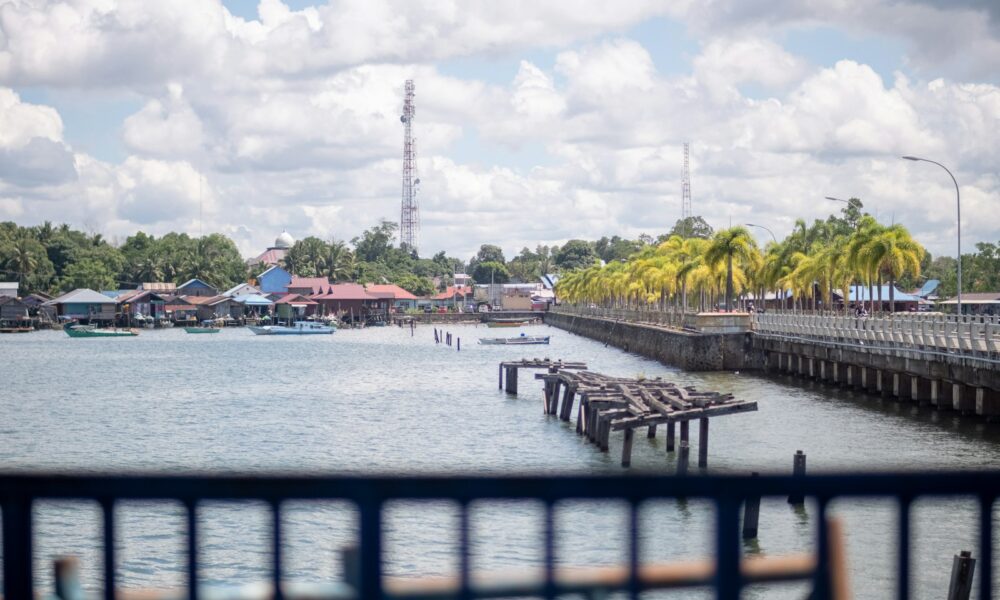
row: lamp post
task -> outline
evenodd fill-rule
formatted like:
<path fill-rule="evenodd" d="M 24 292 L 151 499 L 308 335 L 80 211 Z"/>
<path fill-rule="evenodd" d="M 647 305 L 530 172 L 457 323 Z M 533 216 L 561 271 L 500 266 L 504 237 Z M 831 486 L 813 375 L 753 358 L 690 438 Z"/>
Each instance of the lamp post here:
<path fill-rule="evenodd" d="M 934 164 L 945 170 L 951 178 L 955 187 L 956 193 L 957 219 L 957 314 L 962 315 L 962 276 L 961 233 L 960 189 L 957 181 L 951 171 L 941 163 L 929 159 L 912 156 L 904 156 L 901 158 L 912 161 L 920 161 Z"/>
<path fill-rule="evenodd" d="M 777 240 L 775 236 L 772 231 L 768 228 L 764 226 L 750 223 L 746 223 L 745 225 L 749 227 L 754 227 L 763 229 L 768 232 L 771 236 L 775 243 L 777 243 Z"/>

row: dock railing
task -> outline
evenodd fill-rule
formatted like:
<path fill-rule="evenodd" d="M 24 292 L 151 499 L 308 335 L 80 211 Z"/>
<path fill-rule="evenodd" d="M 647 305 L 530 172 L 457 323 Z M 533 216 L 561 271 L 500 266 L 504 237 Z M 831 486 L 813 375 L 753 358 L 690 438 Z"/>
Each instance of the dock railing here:
<path fill-rule="evenodd" d="M 686 586 L 711 586 L 717 599 L 737 599 L 746 585 L 756 582 L 811 578 L 814 599 L 830 598 L 836 586 L 831 577 L 829 502 L 835 498 L 872 497 L 894 499 L 899 511 L 896 560 L 896 599 L 910 598 L 910 508 L 916 498 L 966 496 L 978 499 L 980 550 L 979 598 L 992 598 L 993 504 L 1000 492 L 1000 472 L 858 474 L 666 477 L 661 475 L 458 477 L 431 476 L 377 477 L 353 476 L 311 477 L 255 476 L 115 476 L 0 475 L 2 514 L 4 598 L 16 600 L 34 598 L 32 507 L 36 501 L 55 499 L 95 500 L 103 513 L 103 599 L 133 597 L 117 589 L 115 503 L 125 500 L 177 500 L 186 509 L 187 588 L 176 596 L 196 599 L 210 596 L 199 583 L 199 503 L 214 500 L 259 500 L 270 505 L 271 585 L 266 592 L 212 596 L 231 598 L 473 598 L 530 594 L 550 598 L 572 593 L 596 597 L 609 591 L 622 590 L 635 599 L 646 589 Z M 346 500 L 358 509 L 359 538 L 347 584 L 300 593 L 282 577 L 282 503 L 300 499 Z M 383 525 L 385 504 L 398 500 L 447 500 L 460 507 L 458 523 L 459 574 L 453 586 L 395 586 L 384 577 Z M 535 500 L 544 504 L 544 524 L 537 543 L 543 549 L 542 576 L 524 588 L 488 588 L 473 580 L 469 565 L 470 543 L 468 504 L 481 500 Z M 690 568 L 686 577 L 655 578 L 640 554 L 638 512 L 644 502 L 665 498 L 705 498 L 715 506 L 714 555 L 707 568 Z M 762 497 L 791 495 L 813 499 L 817 528 L 812 569 L 751 570 L 741 556 L 740 504 Z M 624 501 L 628 508 L 627 552 L 618 575 L 599 580 L 568 576 L 556 554 L 558 532 L 553 514 L 561 501 L 578 499 Z"/>
<path fill-rule="evenodd" d="M 667 309 L 662 309 L 658 307 L 651 307 L 639 309 L 629 309 L 575 306 L 565 304 L 551 307 L 549 312 L 559 314 L 602 318 L 676 328 L 691 328 L 694 324 L 694 318 L 698 312 Z"/>

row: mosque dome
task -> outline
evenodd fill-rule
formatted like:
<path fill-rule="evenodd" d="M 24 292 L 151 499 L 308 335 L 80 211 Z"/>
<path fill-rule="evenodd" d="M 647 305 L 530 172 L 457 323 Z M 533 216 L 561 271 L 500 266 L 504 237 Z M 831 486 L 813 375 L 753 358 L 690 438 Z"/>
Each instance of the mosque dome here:
<path fill-rule="evenodd" d="M 295 240 L 290 234 L 284 231 L 276 238 L 274 245 L 275 248 L 285 249 L 289 249 L 295 244 Z"/>

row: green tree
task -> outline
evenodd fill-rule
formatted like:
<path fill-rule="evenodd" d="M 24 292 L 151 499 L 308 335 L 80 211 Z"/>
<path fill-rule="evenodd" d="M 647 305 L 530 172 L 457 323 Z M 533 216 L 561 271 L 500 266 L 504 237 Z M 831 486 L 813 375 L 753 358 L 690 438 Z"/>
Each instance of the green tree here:
<path fill-rule="evenodd" d="M 471 275 L 475 282 L 481 284 L 485 284 L 496 283 L 500 284 L 509 282 L 510 278 L 510 273 L 503 263 L 496 261 L 487 261 L 476 264 Z"/>
<path fill-rule="evenodd" d="M 494 262 L 504 264 L 506 263 L 502 250 L 499 246 L 488 244 L 483 244 L 477 253 L 469 262 L 469 267 L 474 270 L 478 264 L 486 262 Z"/>
<path fill-rule="evenodd" d="M 555 255 L 555 265 L 563 270 L 569 270 L 586 267 L 594 263 L 599 258 L 591 243 L 577 239 L 573 239 L 564 244 Z"/>
<path fill-rule="evenodd" d="M 329 254 L 329 248 L 326 242 L 314 236 L 310 236 L 296 242 L 289 250 L 285 258 L 287 265 L 294 266 L 293 274 L 305 277 L 319 277 L 324 271 L 327 258 Z"/>
<path fill-rule="evenodd" d="M 682 239 L 693 238 L 710 239 L 713 235 L 713 228 L 700 216 L 692 216 L 677 220 L 671 231 L 659 240 L 661 242 L 675 235 L 681 237 Z"/>
<path fill-rule="evenodd" d="M 733 284 L 733 264 L 734 258 L 744 263 L 749 263 L 754 259 L 757 251 L 756 245 L 750 232 L 744 226 L 737 226 L 727 229 L 721 230 L 714 235 L 710 244 L 705 253 L 705 261 L 711 265 L 717 265 L 724 261 L 726 265 L 726 289 L 725 304 L 727 312 L 732 310 Z"/>
<path fill-rule="evenodd" d="M 395 283 L 404 289 L 417 296 L 428 296 L 432 294 L 436 291 L 432 280 L 426 277 L 421 277 L 410 274 L 406 274 L 395 281 Z"/>
<path fill-rule="evenodd" d="M 85 258 L 68 266 L 61 279 L 60 286 L 63 291 L 67 291 L 77 288 L 87 288 L 98 291 L 102 290 L 117 289 L 114 275 L 103 261 L 92 258 Z"/>
<path fill-rule="evenodd" d="M 396 223 L 388 221 L 382 221 L 379 225 L 367 230 L 360 236 L 353 238 L 351 242 L 355 249 L 355 254 L 360 261 L 375 262 L 385 258 L 393 246 L 396 231 L 398 227 Z"/>

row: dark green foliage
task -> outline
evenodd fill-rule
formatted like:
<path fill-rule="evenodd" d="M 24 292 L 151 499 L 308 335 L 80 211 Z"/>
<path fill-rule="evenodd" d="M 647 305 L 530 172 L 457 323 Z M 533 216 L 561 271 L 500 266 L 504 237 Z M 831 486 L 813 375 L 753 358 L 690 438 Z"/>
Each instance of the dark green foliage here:
<path fill-rule="evenodd" d="M 583 240 L 574 239 L 569 241 L 556 252 L 554 262 L 562 270 L 569 270 L 588 267 L 595 263 L 598 257 L 592 244 Z"/>
<path fill-rule="evenodd" d="M 713 228 L 700 216 L 692 216 L 677 221 L 671 231 L 664 236 L 661 236 L 659 240 L 661 242 L 675 235 L 685 239 L 690 238 L 695 238 L 710 239 L 714 233 Z"/>
<path fill-rule="evenodd" d="M 495 261 L 487 261 L 476 264 L 471 275 L 474 281 L 479 284 L 502 283 L 507 283 L 510 279 L 510 272 L 503 263 Z"/>

